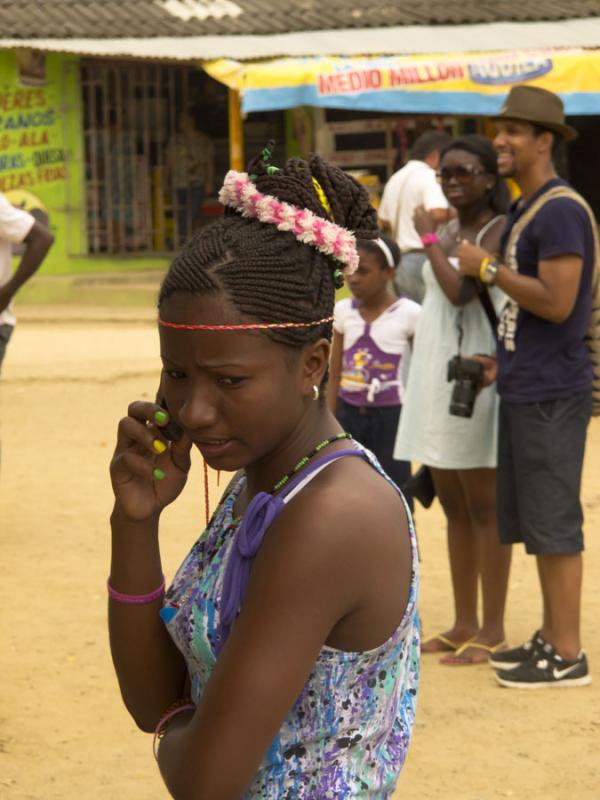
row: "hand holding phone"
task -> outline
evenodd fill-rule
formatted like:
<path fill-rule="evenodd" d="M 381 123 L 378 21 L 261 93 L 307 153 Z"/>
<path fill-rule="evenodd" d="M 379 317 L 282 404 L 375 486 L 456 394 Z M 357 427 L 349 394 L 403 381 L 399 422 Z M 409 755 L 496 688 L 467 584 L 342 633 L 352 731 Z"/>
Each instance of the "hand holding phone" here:
<path fill-rule="evenodd" d="M 116 500 L 115 507 L 123 517 L 136 521 L 147 520 L 159 513 L 179 496 L 186 482 L 190 467 L 191 440 L 177 423 L 173 421 L 159 392 L 156 402 L 136 401 L 129 405 L 127 416 L 121 419 L 119 423 L 116 448 L 111 461 L 111 479 Z M 157 404 L 165 410 L 157 411 Z M 165 445 L 165 441 L 170 441 L 170 446 Z"/>
<path fill-rule="evenodd" d="M 182 429 L 172 418 L 164 398 L 160 398 L 159 402 L 161 406 L 169 415 L 169 420 L 167 424 L 163 426 L 160 426 L 160 431 L 165 438 L 171 442 L 175 442 L 179 440 L 183 433 Z"/>

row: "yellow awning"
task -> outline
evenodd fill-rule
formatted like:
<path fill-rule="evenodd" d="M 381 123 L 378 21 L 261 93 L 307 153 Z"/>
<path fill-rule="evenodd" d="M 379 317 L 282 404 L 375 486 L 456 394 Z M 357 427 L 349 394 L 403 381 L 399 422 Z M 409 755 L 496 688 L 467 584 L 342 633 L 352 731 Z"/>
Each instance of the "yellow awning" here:
<path fill-rule="evenodd" d="M 582 49 L 566 49 L 399 56 L 363 57 L 348 58 L 334 57 L 281 58 L 261 61 L 243 62 L 227 59 L 203 62 L 203 68 L 213 77 L 241 94 L 243 112 L 274 110 L 306 105 L 388 112 L 484 115 L 496 113 L 512 84 L 526 83 L 548 89 L 560 95 L 568 115 L 600 114 L 600 50 Z"/>

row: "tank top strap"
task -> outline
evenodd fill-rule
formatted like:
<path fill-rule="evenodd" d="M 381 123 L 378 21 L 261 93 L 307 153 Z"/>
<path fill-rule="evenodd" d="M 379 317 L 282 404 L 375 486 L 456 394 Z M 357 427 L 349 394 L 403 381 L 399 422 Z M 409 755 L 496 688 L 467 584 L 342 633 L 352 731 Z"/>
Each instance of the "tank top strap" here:
<path fill-rule="evenodd" d="M 217 656 L 223 647 L 240 609 L 247 587 L 252 561 L 259 549 L 267 530 L 288 502 L 324 469 L 332 463 L 346 456 L 359 456 L 367 458 L 364 452 L 359 448 L 334 451 L 314 460 L 287 484 L 280 494 L 272 495 L 266 492 L 259 492 L 253 497 L 246 510 L 236 532 L 225 570 L 221 596 L 220 621 L 215 631 L 214 647 Z"/>
<path fill-rule="evenodd" d="M 478 233 L 476 237 L 475 244 L 480 246 L 483 239 L 486 234 L 498 221 L 498 220 L 503 219 L 503 215 L 496 215 L 483 226 Z"/>
<path fill-rule="evenodd" d="M 360 456 L 366 459 L 364 452 L 358 449 L 345 449 L 332 452 L 322 456 L 312 462 L 292 480 L 283 489 L 279 496 L 282 500 L 285 505 L 314 478 L 324 469 L 333 462 L 347 456 Z"/>

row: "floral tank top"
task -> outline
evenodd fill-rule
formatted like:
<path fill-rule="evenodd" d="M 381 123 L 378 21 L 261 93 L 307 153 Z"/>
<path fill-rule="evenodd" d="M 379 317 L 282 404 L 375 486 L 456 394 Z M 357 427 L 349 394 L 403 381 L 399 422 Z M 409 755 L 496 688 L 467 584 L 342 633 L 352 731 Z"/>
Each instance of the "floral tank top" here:
<path fill-rule="evenodd" d="M 369 651 L 347 652 L 323 646 L 303 689 L 263 759 L 256 775 L 242 800 L 340 800 L 347 798 L 383 800 L 392 794 L 407 753 L 414 721 L 419 672 L 419 635 L 417 611 L 418 577 L 418 556 L 415 534 L 410 512 L 406 507 L 411 537 L 412 569 L 408 603 L 399 626 L 385 643 Z M 234 505 L 244 486 L 244 476 L 238 479 L 215 512 L 208 526 L 183 562 L 167 592 L 161 614 L 174 641 L 184 656 L 190 677 L 192 699 L 197 705 L 215 665 L 219 650 L 217 642 L 225 571 L 234 547 L 237 531 L 233 518 Z M 354 443 L 364 458 L 394 486 L 371 453 Z M 312 463 L 300 488 L 317 473 Z"/>

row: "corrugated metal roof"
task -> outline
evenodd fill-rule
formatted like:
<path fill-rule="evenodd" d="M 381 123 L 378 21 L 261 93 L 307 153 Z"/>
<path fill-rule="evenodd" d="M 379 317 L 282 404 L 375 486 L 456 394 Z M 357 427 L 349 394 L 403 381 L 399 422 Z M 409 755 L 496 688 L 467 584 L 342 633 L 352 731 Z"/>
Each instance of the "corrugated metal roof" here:
<path fill-rule="evenodd" d="M 266 35 L 318 30 L 365 29 L 407 26 L 453 25 L 502 22 L 551 21 L 600 16 L 600 3 L 596 0 L 537 0 L 533 2 L 518 0 L 399 0 L 295 0 L 291 3 L 255 0 L 0 0 L 0 30 L 2 37 L 14 39 L 55 38 L 90 38 L 97 39 L 171 37 L 196 37 L 210 35 Z"/>
<path fill-rule="evenodd" d="M 186 62 L 222 58 L 231 58 L 239 61 L 290 56 L 317 56 L 338 55 L 345 56 L 375 54 L 387 55 L 551 48 L 595 48 L 600 42 L 600 18 L 542 23 L 493 23 L 485 25 L 462 25 L 427 28 L 417 26 L 308 32 L 266 36 L 212 36 L 179 38 L 101 39 L 0 39 L 0 48 L 32 47 L 50 51 L 119 58 L 137 58 Z"/>

